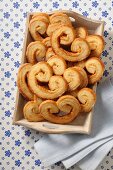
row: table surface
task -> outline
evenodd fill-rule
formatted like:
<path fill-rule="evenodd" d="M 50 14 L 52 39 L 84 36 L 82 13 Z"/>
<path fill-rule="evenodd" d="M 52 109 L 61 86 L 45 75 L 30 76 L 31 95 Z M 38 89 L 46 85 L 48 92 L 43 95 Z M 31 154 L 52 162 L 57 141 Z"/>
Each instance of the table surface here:
<path fill-rule="evenodd" d="M 104 61 L 106 69 L 105 70 L 103 79 L 109 76 L 113 73 L 113 60 L 112 56 L 113 54 L 112 50 L 113 44 L 113 1 L 109 0 L 102 0 L 98 1 L 94 0 L 65 0 L 67 1 L 59 0 L 37 0 L 39 1 L 31 0 L 26 1 L 24 0 L 0 0 L 0 37 L 1 41 L 0 48 L 0 68 L 1 72 L 0 81 L 0 88 L 2 97 L 0 97 L 1 110 L 0 123 L 0 128 L 1 132 L 0 139 L 0 169 L 4 170 L 8 168 L 8 170 L 20 169 L 25 170 L 36 169 L 46 169 L 41 165 L 41 161 L 37 153 L 36 155 L 33 145 L 36 141 L 40 139 L 43 134 L 40 133 L 21 126 L 12 126 L 12 119 L 14 110 L 16 94 L 17 87 L 16 86 L 16 81 L 17 73 L 20 63 L 21 59 L 25 28 L 26 17 L 28 12 L 34 12 L 39 11 L 43 12 L 62 9 L 71 10 L 78 12 L 82 14 L 87 17 L 94 19 L 105 20 L 105 27 L 104 36 L 106 44 L 102 56 L 102 60 Z M 113 149 L 106 157 L 97 169 L 100 170 L 100 169 L 105 170 L 113 169 Z M 61 169 L 65 169 L 61 163 L 57 163 L 57 164 L 50 167 L 47 169 L 55 169 L 59 170 Z M 76 169 L 74 166 L 70 169 Z"/>

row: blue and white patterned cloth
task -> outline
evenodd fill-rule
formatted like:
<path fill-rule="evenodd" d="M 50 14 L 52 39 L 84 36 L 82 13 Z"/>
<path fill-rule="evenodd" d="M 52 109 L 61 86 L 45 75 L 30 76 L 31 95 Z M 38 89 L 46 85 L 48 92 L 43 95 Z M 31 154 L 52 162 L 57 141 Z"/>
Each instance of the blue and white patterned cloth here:
<path fill-rule="evenodd" d="M 3 170 L 8 169 L 14 170 L 14 169 L 18 170 L 45 169 L 41 164 L 41 160 L 35 152 L 33 146 L 36 141 L 40 139 L 43 134 L 37 132 L 24 127 L 18 126 L 12 126 L 12 118 L 14 110 L 16 95 L 16 89 L 17 91 L 16 82 L 16 78 L 18 69 L 20 65 L 21 59 L 24 36 L 25 28 L 26 17 L 28 12 L 44 11 L 43 12 L 62 9 L 67 9 L 75 11 L 80 13 L 87 17 L 94 19 L 105 20 L 105 27 L 104 36 L 106 43 L 106 45 L 102 55 L 102 60 L 104 61 L 106 68 L 103 79 L 104 79 L 112 74 L 113 62 L 112 52 L 113 48 L 113 13 L 113 0 L 99 0 L 101 1 L 93 0 L 65 0 L 67 1 L 59 0 L 37 0 L 27 0 L 29 1 L 21 0 L 0 0 L 0 62 L 0 96 L 0 103 L 1 107 L 0 118 L 0 128 L 1 132 L 0 139 L 0 169 Z M 99 166 L 98 170 L 113 169 L 113 149 L 108 155 L 101 165 Z M 48 169 L 58 169 L 56 170 L 64 169 L 64 167 L 61 163 L 57 163 Z M 73 166 L 72 169 L 76 169 Z"/>

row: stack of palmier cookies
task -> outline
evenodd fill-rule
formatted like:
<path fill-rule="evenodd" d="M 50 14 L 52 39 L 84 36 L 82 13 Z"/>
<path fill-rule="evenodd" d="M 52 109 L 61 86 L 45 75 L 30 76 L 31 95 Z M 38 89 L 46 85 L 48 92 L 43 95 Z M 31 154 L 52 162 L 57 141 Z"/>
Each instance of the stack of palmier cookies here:
<path fill-rule="evenodd" d="M 87 28 L 82 27 L 74 28 L 69 17 L 65 13 L 57 12 L 49 16 L 49 15 L 45 13 L 35 13 L 32 17 L 29 23 L 29 31 L 32 37 L 33 41 L 27 46 L 26 53 L 27 63 L 23 64 L 20 68 L 18 72 L 18 77 L 17 82 L 18 88 L 20 92 L 28 101 L 25 105 L 23 109 L 24 116 L 28 121 L 32 121 L 36 122 L 46 120 L 50 122 L 62 124 L 66 124 L 74 120 L 80 113 L 84 114 L 90 112 L 96 101 L 96 95 L 91 87 L 100 80 L 103 74 L 104 70 L 104 65 L 100 58 L 102 52 L 104 48 L 104 41 L 102 36 L 98 35 L 89 35 Z"/>

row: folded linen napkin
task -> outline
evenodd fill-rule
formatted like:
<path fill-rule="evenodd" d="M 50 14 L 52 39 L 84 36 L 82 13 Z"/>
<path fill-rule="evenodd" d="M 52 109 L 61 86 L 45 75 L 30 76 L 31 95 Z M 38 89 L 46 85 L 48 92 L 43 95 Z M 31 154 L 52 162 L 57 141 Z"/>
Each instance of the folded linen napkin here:
<path fill-rule="evenodd" d="M 77 162 L 80 168 L 81 165 L 82 167 L 83 165 L 84 159 L 82 158 L 87 158 L 87 157 L 90 153 L 95 152 L 95 150 L 102 146 L 103 145 L 109 142 L 110 140 L 112 143 L 112 147 L 113 145 L 113 135 L 109 137 L 102 140 L 100 140 L 96 142 L 88 147 L 87 147 L 81 151 L 73 155 L 62 161 L 62 162 L 64 165 L 66 169 L 67 169 L 76 164 Z M 110 144 L 108 148 L 109 148 L 108 152 L 111 148 L 111 145 Z M 106 151 L 104 155 L 102 155 L 103 159 L 106 154 Z M 92 167 L 92 168 L 96 169 L 93 167 Z M 100 163 L 100 158 L 99 161 Z M 98 164 L 97 165 L 98 167 Z"/>
<path fill-rule="evenodd" d="M 95 107 L 93 124 L 92 131 L 90 136 L 86 135 L 74 134 L 69 134 L 65 135 L 55 134 L 44 135 L 41 140 L 38 141 L 34 146 L 40 157 L 44 165 L 47 166 L 51 165 L 57 162 L 66 159 L 67 157 L 74 156 L 72 155 L 78 153 L 81 151 L 91 145 L 95 143 L 95 149 L 96 147 L 96 143 L 97 145 L 100 140 L 104 140 L 105 138 L 109 138 L 113 133 L 112 128 L 113 130 L 113 105 L 112 107 L 113 99 L 113 79 L 108 78 L 107 80 L 99 85 L 97 89 L 97 102 Z M 110 108 L 109 106 L 110 104 Z"/>
<path fill-rule="evenodd" d="M 83 159 L 77 163 L 77 166 L 81 167 L 80 168 L 80 169 L 85 170 L 95 170 L 98 166 L 100 163 L 111 149 L 112 149 L 113 145 L 113 139 L 111 140 L 108 142 L 107 142 L 100 147 L 95 150 L 88 155 Z"/>

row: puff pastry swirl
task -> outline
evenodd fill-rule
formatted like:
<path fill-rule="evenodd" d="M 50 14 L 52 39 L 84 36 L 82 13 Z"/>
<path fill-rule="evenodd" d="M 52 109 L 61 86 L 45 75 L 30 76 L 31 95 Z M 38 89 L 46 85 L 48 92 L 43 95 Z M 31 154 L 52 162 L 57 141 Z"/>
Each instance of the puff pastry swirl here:
<path fill-rule="evenodd" d="M 56 56 L 51 57 L 47 62 L 52 68 L 55 75 L 63 75 L 63 74 L 67 67 L 65 60 L 61 57 L 54 55 Z"/>
<path fill-rule="evenodd" d="M 31 122 L 35 122 L 42 121 L 44 120 L 43 116 L 40 114 L 39 110 L 39 106 L 41 103 L 42 102 L 30 101 L 29 102 L 28 101 L 24 107 L 23 111 L 25 119 L 26 119 Z"/>
<path fill-rule="evenodd" d="M 86 37 L 88 34 L 88 30 L 84 27 L 79 27 L 77 28 L 76 29 L 76 35 L 79 39 L 79 37 L 82 38 L 86 38 Z"/>
<path fill-rule="evenodd" d="M 28 84 L 26 80 L 27 80 L 28 73 L 31 69 L 32 68 L 32 64 L 28 63 L 21 65 L 21 67 L 19 69 L 17 77 L 17 85 L 20 93 L 28 100 L 33 100 L 34 96 L 34 94 L 30 90 L 28 86 Z"/>
<path fill-rule="evenodd" d="M 104 48 L 104 40 L 102 36 L 98 35 L 90 35 L 86 37 L 86 41 L 89 43 L 91 51 L 90 56 L 91 57 L 100 57 L 101 54 Z"/>
<path fill-rule="evenodd" d="M 77 97 L 79 101 L 81 104 L 81 109 L 82 107 L 81 112 L 90 112 L 96 101 L 96 95 L 94 91 L 92 89 L 88 88 L 84 88 L 82 89 L 77 93 Z"/>
<path fill-rule="evenodd" d="M 50 58 L 55 55 L 55 54 L 52 48 L 48 48 L 46 52 L 46 61 Z"/>
<path fill-rule="evenodd" d="M 70 122 L 76 118 L 76 117 L 79 113 L 81 109 L 80 103 L 78 101 L 75 97 L 68 95 L 67 95 L 60 97 L 57 101 L 57 102 L 51 100 L 47 100 L 41 103 L 41 105 L 39 107 L 41 115 L 47 120 L 54 123 L 61 124 L 65 124 Z M 60 116 L 58 113 L 60 112 L 59 111 L 64 112 L 67 114 Z"/>
<path fill-rule="evenodd" d="M 51 24 L 58 23 L 66 24 L 70 26 L 72 26 L 70 18 L 64 13 L 58 12 L 55 13 L 50 16 L 50 22 Z"/>
<path fill-rule="evenodd" d="M 90 49 L 88 44 L 87 41 L 81 38 L 76 38 L 75 40 L 75 34 L 73 30 L 74 29 L 68 26 L 63 26 L 61 27 L 54 32 L 51 37 L 51 41 L 52 47 L 55 53 L 59 56 L 63 57 L 65 60 L 74 62 L 75 61 L 80 61 L 86 58 L 87 58 L 90 53 Z M 71 45 L 71 51 L 73 52 L 69 52 L 65 50 L 62 47 L 61 49 L 60 42 L 60 36 L 64 35 L 63 34 L 67 35 L 64 37 L 70 37 L 69 40 L 69 42 L 73 43 Z"/>
<path fill-rule="evenodd" d="M 99 81 L 101 78 L 103 74 L 104 70 L 104 63 L 100 59 L 96 57 L 91 57 L 93 58 L 90 58 L 86 61 L 85 66 L 86 69 L 89 74 L 88 77 L 89 84 L 93 84 Z"/>
<path fill-rule="evenodd" d="M 44 13 L 37 12 L 33 14 L 32 19 L 37 17 L 39 19 L 44 19 L 45 21 L 45 22 L 49 23 L 49 15 L 45 13 Z"/>
<path fill-rule="evenodd" d="M 51 42 L 50 37 L 46 37 L 46 38 L 42 40 L 44 41 L 42 41 L 48 49 L 49 46 L 50 48 L 51 46 Z"/>
<path fill-rule="evenodd" d="M 73 67 L 74 68 L 68 68 L 65 70 L 63 75 L 68 84 L 68 90 L 71 91 L 72 91 L 76 89 L 80 86 L 82 82 L 82 78 L 81 75 L 78 70 Z"/>
<path fill-rule="evenodd" d="M 32 42 L 28 45 L 26 53 L 27 59 L 29 63 L 34 64 L 38 62 L 39 61 L 40 61 L 44 60 L 44 58 L 46 54 L 46 46 L 40 41 L 34 41 L 36 42 Z"/>
<path fill-rule="evenodd" d="M 74 70 L 75 69 L 80 73 L 81 77 L 82 84 L 81 82 L 80 88 L 83 88 L 87 86 L 88 84 L 88 77 L 86 72 L 83 68 L 76 66 L 74 66 Z"/>
<path fill-rule="evenodd" d="M 52 69 L 48 63 L 44 62 L 40 62 L 36 64 L 35 64 L 30 71 L 28 75 L 28 82 L 29 86 L 33 93 L 37 95 L 39 97 L 46 99 L 53 99 L 58 97 L 62 95 L 67 89 L 67 84 L 65 80 L 64 81 L 63 77 L 59 76 L 53 76 L 52 77 L 53 73 Z M 46 83 L 48 82 L 49 89 L 44 86 L 39 85 L 39 82 L 46 82 Z"/>
<path fill-rule="evenodd" d="M 42 35 L 44 35 L 45 34 L 49 23 L 48 22 L 48 18 L 49 17 L 45 16 L 36 15 L 34 16 L 33 17 L 30 21 L 29 26 L 29 30 L 33 39 L 36 40 L 42 41 L 43 39 Z"/>

